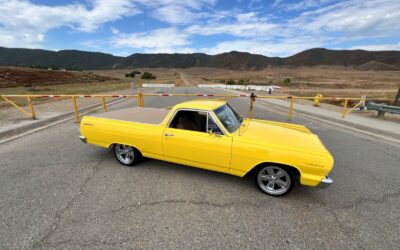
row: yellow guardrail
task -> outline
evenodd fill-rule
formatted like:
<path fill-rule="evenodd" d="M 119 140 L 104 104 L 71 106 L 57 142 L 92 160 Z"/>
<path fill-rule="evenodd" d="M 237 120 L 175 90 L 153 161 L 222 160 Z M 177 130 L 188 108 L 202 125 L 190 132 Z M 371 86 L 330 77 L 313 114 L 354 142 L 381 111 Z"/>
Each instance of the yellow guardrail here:
<path fill-rule="evenodd" d="M 157 93 L 146 93 L 138 92 L 137 94 L 131 95 L 0 95 L 1 98 L 26 115 L 36 120 L 36 113 L 32 99 L 37 98 L 71 98 L 76 122 L 79 122 L 79 116 L 77 98 L 100 98 L 103 109 L 106 113 L 107 107 L 106 98 L 137 98 L 137 103 L 139 107 L 144 107 L 144 97 L 147 96 L 169 96 L 208 97 L 224 99 L 245 97 L 249 98 L 250 104 L 250 110 L 249 117 L 252 117 L 255 98 L 268 99 L 281 99 L 290 100 L 288 115 L 288 119 L 292 119 L 295 101 L 296 100 L 310 100 L 314 102 L 314 106 L 319 106 L 320 101 L 326 100 L 337 101 L 343 101 L 342 118 L 344 118 L 350 113 L 362 105 L 365 105 L 366 97 L 359 98 L 339 97 L 324 97 L 320 94 L 313 97 L 285 96 L 257 95 L 253 94 L 222 95 L 224 94 L 179 94 Z M 30 111 L 29 113 L 10 99 L 11 98 L 26 98 Z M 357 101 L 354 106 L 349 108 L 349 101 Z"/>

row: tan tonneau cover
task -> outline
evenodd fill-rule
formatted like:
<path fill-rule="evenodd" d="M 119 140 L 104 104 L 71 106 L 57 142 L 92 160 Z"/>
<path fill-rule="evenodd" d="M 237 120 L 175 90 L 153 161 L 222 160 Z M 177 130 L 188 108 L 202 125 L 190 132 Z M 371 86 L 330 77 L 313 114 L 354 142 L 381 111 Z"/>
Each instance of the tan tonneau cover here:
<path fill-rule="evenodd" d="M 160 124 L 166 117 L 170 110 L 164 109 L 148 108 L 136 107 L 131 108 L 123 109 L 113 111 L 106 112 L 104 113 L 91 115 L 91 116 L 116 120 L 135 122 L 151 124 Z"/>

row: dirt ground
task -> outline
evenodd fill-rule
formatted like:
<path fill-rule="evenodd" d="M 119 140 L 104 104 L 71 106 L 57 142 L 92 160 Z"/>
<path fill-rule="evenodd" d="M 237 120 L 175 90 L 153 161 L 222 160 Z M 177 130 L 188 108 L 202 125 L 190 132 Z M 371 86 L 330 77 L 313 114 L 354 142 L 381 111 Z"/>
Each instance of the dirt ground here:
<path fill-rule="evenodd" d="M 381 101 L 388 101 L 393 100 L 396 92 L 400 85 L 400 71 L 391 71 L 375 70 L 367 71 L 357 70 L 351 67 L 329 66 L 317 66 L 315 67 L 277 67 L 254 71 L 230 70 L 226 69 L 206 68 L 170 69 L 161 68 L 149 69 L 137 69 L 142 72 L 147 71 L 152 73 L 157 76 L 157 80 L 143 80 L 137 77 L 132 80 L 138 85 L 145 83 L 174 83 L 178 86 L 182 86 L 202 84 L 211 84 L 220 83 L 231 79 L 237 82 L 241 79 L 248 80 L 251 84 L 276 85 L 281 87 L 277 93 L 301 96 L 314 96 L 321 93 L 325 96 L 358 97 L 365 95 L 370 99 Z M 129 70 L 105 70 L 101 71 L 91 71 L 95 74 L 120 78 L 124 78 L 125 73 L 131 72 Z M 284 82 L 286 78 L 290 79 L 290 82 Z"/>
<path fill-rule="evenodd" d="M 226 69 L 206 68 L 173 69 L 165 68 L 146 68 L 134 69 L 143 72 L 150 72 L 157 77 L 153 80 L 142 80 L 138 74 L 135 78 L 128 78 L 124 75 L 132 71 L 128 69 L 112 70 L 99 70 L 84 72 L 87 76 L 95 76 L 90 83 L 82 82 L 71 82 L 71 78 L 62 79 L 66 84 L 54 85 L 45 85 L 37 87 L 26 87 L 0 88 L 0 94 L 86 94 L 121 90 L 133 87 L 139 87 L 144 83 L 173 83 L 177 86 L 195 86 L 199 84 L 211 84 L 220 83 L 231 79 L 237 82 L 242 78 L 252 84 L 275 85 L 282 87 L 273 93 L 277 95 L 315 96 L 317 94 L 333 97 L 359 97 L 365 95 L 367 99 L 382 102 L 391 102 L 400 84 L 400 71 L 384 71 L 380 70 L 362 71 L 350 67 L 328 66 L 317 66 L 315 67 L 282 67 L 268 68 L 256 71 L 230 70 Z M 58 79 L 61 74 L 70 72 L 39 70 L 44 74 L 54 75 L 49 79 Z M 28 69 L 21 69 L 27 72 L 38 72 L 38 70 Z M 0 67 L 0 72 L 6 68 L 11 67 Z M 18 79 L 14 75 L 9 78 Z M 111 78 L 116 80 L 104 81 Z M 22 80 L 19 85 L 24 85 Z"/>
<path fill-rule="evenodd" d="M 17 67 L 0 67 L 0 88 L 21 87 L 30 87 L 34 89 L 39 89 L 44 86 L 64 84 L 86 83 L 107 81 L 116 79 L 109 76 L 101 76 L 88 72 L 68 71 L 58 70 L 36 69 Z"/>

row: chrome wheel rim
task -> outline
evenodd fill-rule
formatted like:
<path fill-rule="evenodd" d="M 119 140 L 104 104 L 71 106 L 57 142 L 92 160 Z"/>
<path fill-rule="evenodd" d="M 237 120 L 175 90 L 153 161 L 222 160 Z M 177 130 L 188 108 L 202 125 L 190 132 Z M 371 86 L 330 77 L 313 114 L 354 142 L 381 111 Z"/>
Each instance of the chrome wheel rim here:
<path fill-rule="evenodd" d="M 280 167 L 274 166 L 267 166 L 262 169 L 259 172 L 257 177 L 257 181 L 260 188 L 265 192 L 272 195 L 279 195 L 283 194 L 290 188 L 291 184 L 291 179 L 287 171 Z"/>
<path fill-rule="evenodd" d="M 119 161 L 120 161 L 125 164 L 130 164 L 134 161 L 135 155 L 133 147 L 132 147 L 128 145 L 117 144 L 115 147 L 115 153 Z"/>

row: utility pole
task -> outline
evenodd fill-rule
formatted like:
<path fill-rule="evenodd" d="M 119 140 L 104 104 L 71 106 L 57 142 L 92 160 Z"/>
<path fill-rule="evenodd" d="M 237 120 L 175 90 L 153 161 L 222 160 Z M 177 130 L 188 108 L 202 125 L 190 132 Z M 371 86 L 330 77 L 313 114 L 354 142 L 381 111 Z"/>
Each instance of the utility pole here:
<path fill-rule="evenodd" d="M 397 106 L 399 101 L 400 95 L 400 85 L 395 98 L 392 105 L 395 106 Z"/>

